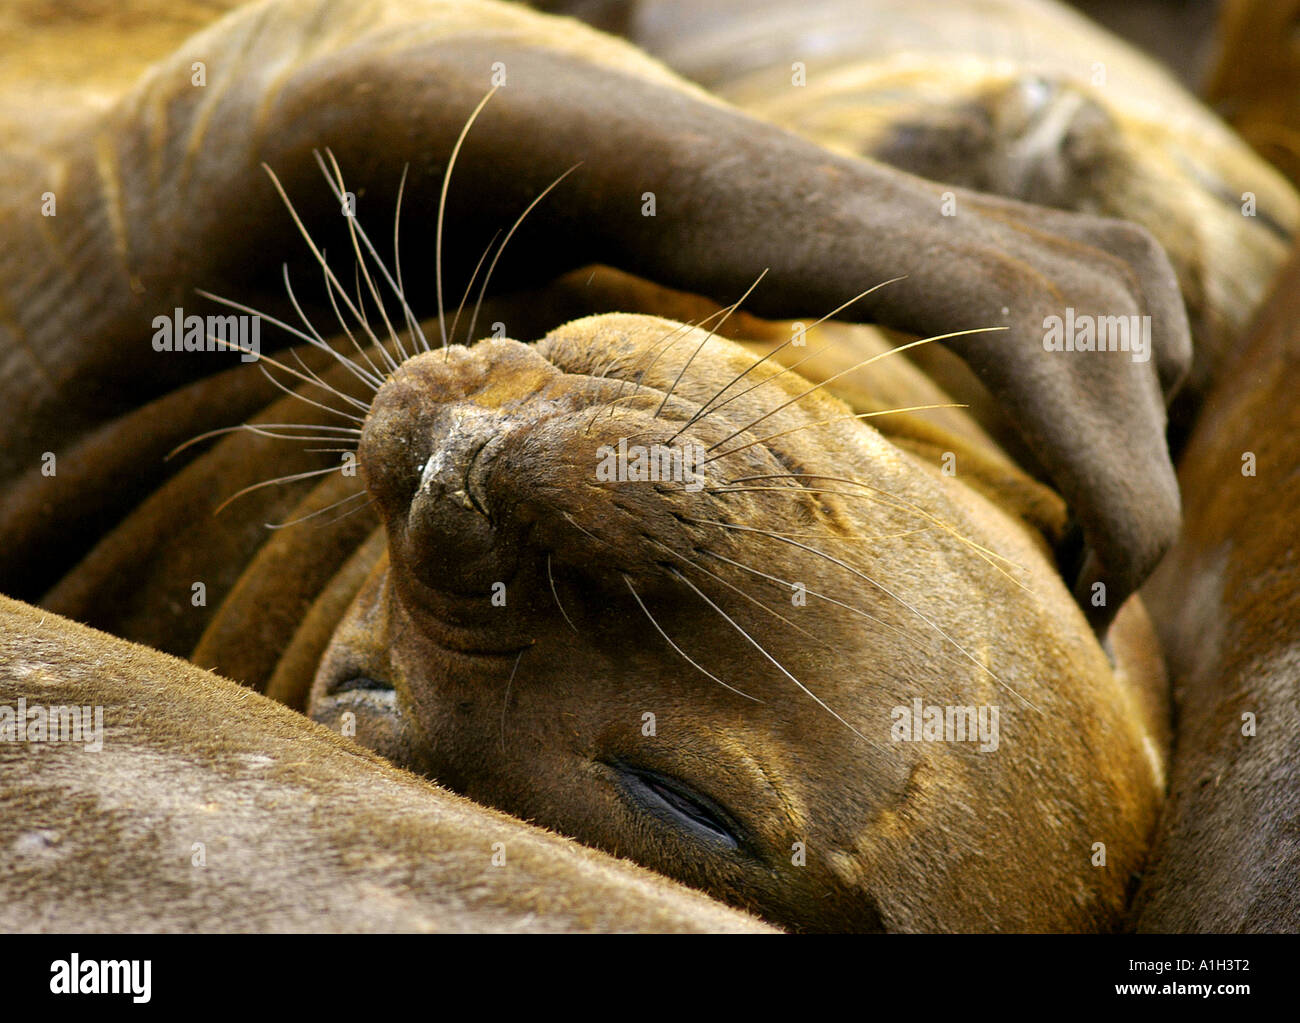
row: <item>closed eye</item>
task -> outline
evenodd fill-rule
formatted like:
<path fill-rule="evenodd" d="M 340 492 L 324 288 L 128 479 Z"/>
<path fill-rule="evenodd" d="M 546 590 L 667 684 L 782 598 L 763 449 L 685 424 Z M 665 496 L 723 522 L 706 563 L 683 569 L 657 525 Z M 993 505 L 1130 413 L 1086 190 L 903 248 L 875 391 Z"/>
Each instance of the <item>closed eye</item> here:
<path fill-rule="evenodd" d="M 730 850 L 739 849 L 741 842 L 728 814 L 709 799 L 696 792 L 680 780 L 649 770 L 614 762 L 612 767 L 627 797 L 641 811 L 697 839 L 716 844 Z"/>
<path fill-rule="evenodd" d="M 394 686 L 390 683 L 359 675 L 347 675 L 331 680 L 325 685 L 323 695 L 328 696 L 336 696 L 351 692 L 369 691 L 388 692 L 394 691 Z"/>

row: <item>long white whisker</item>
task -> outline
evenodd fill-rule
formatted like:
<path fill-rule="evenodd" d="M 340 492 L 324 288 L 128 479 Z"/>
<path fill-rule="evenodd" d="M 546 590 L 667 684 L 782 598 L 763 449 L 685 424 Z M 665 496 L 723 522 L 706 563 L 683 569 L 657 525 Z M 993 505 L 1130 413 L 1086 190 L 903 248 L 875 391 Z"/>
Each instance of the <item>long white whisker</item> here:
<path fill-rule="evenodd" d="M 624 573 L 624 580 L 635 599 L 654 627 L 669 645 L 682 657 L 698 670 L 712 680 L 730 691 L 754 702 L 761 704 L 765 702 L 730 685 L 707 670 L 682 650 L 667 634 L 651 614 L 634 587 L 629 577 Z"/>
<path fill-rule="evenodd" d="M 675 569 L 669 568 L 668 571 L 691 589 L 728 623 L 765 658 L 800 689 L 834 718 L 865 742 L 883 753 L 884 749 L 858 731 L 794 676 L 742 627 L 723 611 L 720 607 L 689 580 Z"/>
<path fill-rule="evenodd" d="M 446 201 L 450 180 L 455 163 L 470 129 L 486 105 L 496 93 L 498 86 L 493 86 L 478 104 L 465 123 L 451 152 L 445 174 L 439 201 L 436 223 L 435 244 L 435 272 L 437 303 L 442 345 L 445 349 L 448 343 L 443 296 L 442 271 L 442 242 Z"/>

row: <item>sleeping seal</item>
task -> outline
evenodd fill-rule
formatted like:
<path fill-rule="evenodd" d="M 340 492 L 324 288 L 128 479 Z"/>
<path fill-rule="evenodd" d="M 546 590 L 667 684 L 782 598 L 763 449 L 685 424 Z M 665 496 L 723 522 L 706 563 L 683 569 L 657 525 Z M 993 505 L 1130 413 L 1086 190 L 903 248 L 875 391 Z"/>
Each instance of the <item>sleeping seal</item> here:
<path fill-rule="evenodd" d="M 814 144 L 735 111 L 623 43 L 506 4 L 276 1 L 237 10 L 143 69 L 76 94 L 44 124 L 10 103 L 1 218 L 11 240 L 0 268 L 1 387 L 16 416 L 3 455 L 3 587 L 278 694 L 315 677 L 312 713 L 454 788 L 647 864 L 793 928 L 1101 929 L 1118 923 L 1152 829 L 1164 772 L 1160 672 L 1131 593 L 1174 536 L 1178 504 L 1163 438 L 1164 402 L 1188 366 L 1187 327 L 1171 266 L 1147 232 L 1131 225 L 957 191 L 963 216 L 943 217 L 944 188 Z M 939 433 L 898 414 L 888 436 L 854 420 L 827 432 L 814 419 L 850 414 L 813 385 L 697 331 L 656 319 L 599 318 L 529 333 L 524 314 L 505 320 L 534 347 L 499 336 L 471 348 L 420 345 L 403 289 L 388 306 L 400 328 L 344 360 L 315 344 L 276 354 L 317 403 L 284 397 L 228 354 L 159 351 L 150 327 L 205 288 L 289 318 L 278 262 L 290 224 L 257 165 L 267 163 L 321 249 L 355 244 L 355 205 L 393 199 L 406 164 L 407 222 L 427 225 L 404 269 L 435 293 L 439 332 L 461 341 L 440 297 L 470 282 L 477 252 L 438 240 L 484 236 L 545 196 L 513 238 L 495 283 L 516 297 L 594 259 L 730 302 L 768 268 L 747 307 L 775 317 L 827 312 L 862 292 L 861 315 L 948 340 L 998 398 L 1066 499 L 1092 550 L 1063 584 L 1054 559 L 1069 535 L 1066 504 L 999 455 L 968 420 Z M 1043 346 L 1044 317 L 1065 314 L 1152 317 L 1146 352 L 1059 353 Z M 602 455 L 651 444 L 679 451 L 704 473 L 645 488 Z M 261 429 L 159 470 L 156 458 L 195 434 L 245 418 Z M 295 469 L 274 424 L 289 423 L 334 464 Z M 348 171 L 331 196 L 315 182 L 319 152 Z M 337 282 L 301 300 L 310 317 L 342 301 Z M 259 484 L 301 471 L 330 479 L 281 492 Z M 247 487 L 238 517 L 212 521 L 210 511 Z M 120 478 L 146 455 L 153 472 L 125 491 Z M 461 143 L 458 175 L 448 193 L 449 154 Z"/>
<path fill-rule="evenodd" d="M 1063 526 L 1062 506 L 980 439 L 880 414 L 880 432 L 803 378 L 705 332 L 650 317 L 605 315 L 572 322 L 531 346 L 501 338 L 419 354 L 399 366 L 376 392 L 360 436 L 358 460 L 388 541 L 330 639 L 310 699 L 317 720 L 352 723 L 359 741 L 478 800 L 633 859 L 790 928 L 844 930 L 1091 930 L 1117 927 L 1145 853 L 1163 788 L 1163 671 L 1137 603 L 1113 627 L 1114 668 L 1062 584 L 1043 534 Z"/>

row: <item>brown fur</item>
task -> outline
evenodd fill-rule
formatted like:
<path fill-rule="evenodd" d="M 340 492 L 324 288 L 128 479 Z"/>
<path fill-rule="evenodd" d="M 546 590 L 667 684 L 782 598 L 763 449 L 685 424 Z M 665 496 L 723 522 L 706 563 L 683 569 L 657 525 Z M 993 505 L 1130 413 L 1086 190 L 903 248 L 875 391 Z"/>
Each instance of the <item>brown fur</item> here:
<path fill-rule="evenodd" d="M 1140 890 L 1138 923 L 1143 929 L 1162 931 L 1300 931 L 1300 790 L 1295 783 L 1300 747 L 1300 558 L 1296 543 L 1296 516 L 1300 503 L 1300 415 L 1295 398 L 1300 362 L 1300 257 L 1293 257 L 1251 332 L 1249 343 L 1208 401 L 1179 469 L 1188 509 L 1185 534 L 1147 589 L 1170 661 L 1177 696 L 1178 734 L 1169 801 L 1155 858 Z M 1257 458 L 1256 476 L 1242 474 L 1247 451 Z M 1256 735 L 1245 735 L 1247 713 L 1255 715 Z"/>
<path fill-rule="evenodd" d="M 1289 249 L 1289 236 L 1300 222 L 1300 199 L 1286 181 L 1156 64 L 1061 3 L 1044 0 L 927 0 L 739 0 L 701 5 L 688 0 L 641 0 L 611 5 L 625 11 L 626 35 L 677 70 L 732 103 L 840 151 L 866 155 L 933 180 L 1062 209 L 1122 218 L 1151 230 L 1172 261 L 1188 311 L 1195 346 L 1194 365 L 1181 412 L 1187 418 L 1238 342 Z M 1279 4 L 1235 4 L 1243 19 L 1220 76 L 1251 83 L 1277 105 L 1297 94 L 1276 77 L 1276 64 L 1293 59 Z M 1241 215 L 1245 191 L 1257 197 L 1256 217 Z M 791 86 L 794 61 L 803 63 L 807 84 Z M 1263 39 L 1275 42 L 1264 61 L 1254 59 Z M 1278 7 L 1266 19 L 1245 8 Z"/>
<path fill-rule="evenodd" d="M 1218 57 L 1206 88 L 1206 97 L 1249 143 L 1294 181 L 1300 183 L 1300 52 L 1295 43 L 1300 16 L 1300 4 L 1292 0 L 1223 0 L 1220 11 Z"/>
<path fill-rule="evenodd" d="M 4 400 L 19 412 L 1 472 L 24 480 L 11 516 L 52 545 L 99 541 L 48 603 L 194 657 L 289 700 L 300 699 L 308 670 L 331 636 L 373 648 L 383 639 L 406 664 L 405 699 L 423 691 L 411 668 L 439 662 L 389 621 L 403 612 L 382 598 L 386 564 L 363 513 L 317 535 L 288 529 L 268 543 L 261 526 L 329 503 L 324 490 L 250 496 L 231 526 L 213 530 L 214 503 L 286 462 L 285 448 L 240 437 L 198 457 L 105 537 L 96 531 L 133 503 L 96 498 L 105 511 L 74 538 L 42 522 L 39 452 L 119 451 L 135 439 L 122 428 L 137 405 L 156 410 L 138 420 L 155 452 L 169 427 L 155 405 L 170 389 L 211 398 L 200 375 L 228 361 L 160 361 L 146 346 L 150 314 L 193 301 L 194 285 L 272 307 L 286 221 L 255 169 L 266 158 L 282 176 L 313 230 L 329 235 L 339 213 L 310 179 L 312 146 L 332 146 L 360 197 L 390 196 L 403 161 L 412 161 L 406 222 L 429 222 L 446 151 L 486 84 L 491 59 L 504 59 L 512 76 L 468 141 L 448 210 L 450 237 L 511 215 L 575 159 L 585 158 L 581 189 L 556 191 L 513 245 L 512 287 L 597 257 L 717 297 L 735 298 L 763 265 L 774 268 L 752 307 L 772 315 L 818 314 L 901 268 L 913 277 L 863 304 L 864 313 L 916 332 L 1011 322 L 1011 332 L 956 344 L 1064 491 L 1099 556 L 1079 582 L 1105 578 L 1112 596 L 1094 623 L 1102 627 L 1171 539 L 1177 508 L 1161 438 L 1163 398 L 1187 365 L 1186 329 L 1169 265 L 1146 234 L 1130 227 L 961 193 L 962 218 L 937 220 L 938 187 L 809 145 L 728 109 L 622 44 L 496 4 L 312 4 L 286 0 L 241 11 L 155 65 L 136 87 L 123 72 L 96 108 L 80 97 L 55 143 L 20 118 L 8 131 L 28 148 L 4 166 L 29 192 L 55 180 L 61 213 L 49 223 L 16 201 L 0 215 L 25 258 L 0 265 L 0 350 Z M 956 419 L 956 440 L 921 424 L 894 429 L 892 445 L 864 429 L 833 447 L 860 471 L 876 472 L 1028 564 L 1037 604 L 948 537 L 879 557 L 890 578 L 933 601 L 926 609 L 1048 710 L 1001 762 L 964 764 L 951 750 L 931 756 L 867 759 L 848 731 L 779 685 L 768 688 L 831 780 L 795 778 L 776 786 L 801 809 L 758 816 L 768 876 L 669 849 L 633 826 L 629 836 L 600 822 L 598 786 L 565 790 L 565 745 L 551 747 L 551 774 L 516 750 L 493 773 L 471 766 L 494 739 L 501 677 L 456 679 L 479 715 L 436 754 L 428 742 L 455 687 L 425 692 L 415 737 L 397 727 L 376 743 L 478 796 L 638 858 L 797 926 L 943 929 L 1113 927 L 1123 913 L 1130 872 L 1141 866 L 1159 792 L 1163 738 L 1158 659 L 1147 655 L 1140 610 L 1130 605 L 1111 634 L 1120 668 L 1113 671 L 1056 576 L 1050 548 L 1066 531 L 1062 504 L 993 451 L 970 421 Z M 571 689 L 608 650 L 591 644 L 555 648 L 542 675 L 524 675 L 503 708 L 550 737 L 591 732 L 628 692 L 610 690 L 617 664 L 581 699 Z M 1043 357 L 1041 317 L 1066 305 L 1113 315 L 1146 310 L 1157 318 L 1152 364 Z M 709 682 L 661 650 L 647 662 L 641 702 L 657 696 L 684 717 Z M 890 665 L 897 649 L 841 622 L 829 634 L 838 658 Z M 949 801 L 955 787 L 996 823 L 991 835 L 1016 854 L 996 861 L 979 853 L 988 836 Z M 747 753 L 797 760 L 795 746 L 753 732 L 748 743 L 721 739 L 721 761 Z M 587 322 L 548 343 L 602 353 L 617 322 Z M 808 871 L 790 874 L 782 821 L 794 819 L 812 843 Z M 989 679 L 967 664 L 947 682 L 966 703 L 994 697 Z M 855 793 L 878 832 L 827 815 L 841 792 Z M 960 452 L 962 482 L 946 485 L 929 464 L 953 447 Z M 903 691 L 883 684 L 857 712 L 874 722 Z M 775 649 L 800 674 L 814 654 L 784 635 Z M 108 489 L 117 482 L 88 457 L 74 480 Z M 643 574 L 650 566 L 631 529 L 617 546 Z M 209 93 L 188 87 L 190 60 L 209 61 Z M 642 190 L 660 196 L 660 216 L 649 226 L 638 213 Z M 210 612 L 186 604 L 194 579 L 210 583 Z M 732 639 L 717 655 L 746 672 L 750 653 Z M 864 388 L 860 400 L 888 404 L 912 385 L 900 377 L 892 394 Z M 1015 610 L 1011 630 L 981 617 L 998 603 Z M 1110 867 L 1089 865 L 1092 840 L 1108 843 Z M 408 283 L 429 266 L 427 249 L 406 265 Z M 463 280 L 466 257 L 449 251 L 449 279 Z M 519 129 L 541 124 L 534 146 L 519 150 Z M 686 392 L 717 382 L 707 370 L 685 380 Z M 572 700 L 581 721 L 545 719 Z M 594 558 L 573 536 L 570 562 Z M 357 613 L 334 627 L 354 592 Z M 27 582 L 6 564 L 5 588 Z M 392 459 L 369 458 L 372 478 Z M 347 123 L 330 119 L 345 96 Z"/>
<path fill-rule="evenodd" d="M 376 565 L 326 654 L 312 694 L 312 714 L 333 724 L 355 714 L 359 739 L 479 800 L 633 858 L 781 924 L 801 929 L 1069 930 L 1117 927 L 1125 909 L 1130 873 L 1141 868 L 1163 785 L 1164 678 L 1138 607 L 1115 629 L 1119 669 L 1113 672 L 1059 580 L 1036 523 L 1060 525 L 1060 505 L 975 435 L 969 440 L 898 417 L 878 420 L 894 444 L 864 424 L 797 430 L 707 468 L 708 485 L 696 495 L 673 485 L 595 482 L 600 445 L 664 443 L 753 357 L 732 345 L 651 317 L 606 316 L 573 322 L 532 347 L 504 339 L 423 355 L 403 365 L 376 397 L 358 452 L 388 538 L 388 559 Z M 676 778 L 734 813 L 748 837 L 743 852 L 723 853 L 648 818 L 620 795 L 617 764 L 626 762 Z M 1007 744 L 986 756 L 960 743 L 903 744 L 891 740 L 891 709 L 920 696 L 929 704 L 999 705 Z M 801 376 L 762 368 L 763 385 L 684 431 L 681 439 L 712 445 L 809 388 Z M 736 438 L 734 445 L 847 414 L 839 401 L 813 393 Z M 796 689 L 666 567 L 683 571 L 843 720 Z M 877 499 L 827 481 L 774 481 L 781 495 L 729 490 L 726 479 L 787 470 L 866 480 Z M 792 607 L 789 590 L 706 557 L 708 550 L 862 609 L 874 622 L 814 599 Z M 854 569 L 843 569 L 764 536 L 731 534 L 695 520 L 719 520 L 806 537 Z M 955 449 L 960 471 L 946 482 L 927 462 Z M 1024 567 L 997 569 L 956 534 Z M 628 583 L 682 652 L 675 652 L 639 607 Z M 765 701 L 755 705 L 716 684 L 719 678 Z M 657 714 L 657 738 L 639 732 L 645 711 Z M 491 604 L 492 581 L 505 581 L 506 606 Z M 1108 846 L 1107 867 L 1089 862 L 1096 841 Z M 790 862 L 794 842 L 806 843 L 807 866 Z M 375 681 L 396 688 L 395 703 L 376 697 Z M 475 508 L 450 495 L 457 487 L 474 495 Z M 740 594 L 760 601 L 785 621 L 753 608 Z M 853 571 L 887 583 L 887 595 Z"/>
<path fill-rule="evenodd" d="M 757 931 L 767 927 L 648 872 L 469 802 L 398 769 L 267 698 L 172 658 L 0 596 L 0 703 L 102 707 L 105 739 L 99 753 L 72 742 L 0 743 L 0 838 L 5 876 L 0 925 L 4 931 Z M 495 843 L 503 843 L 504 865 L 492 865 Z"/>
<path fill-rule="evenodd" d="M 1 221 L 19 259 L 0 265 L 0 340 L 6 404 L 16 412 L 0 470 L 9 479 L 106 420 L 221 364 L 217 359 L 160 361 L 143 342 L 152 314 L 194 302 L 196 285 L 276 310 L 284 306 L 266 239 L 282 236 L 283 214 L 273 191 L 260 184 L 259 161 L 272 164 L 325 244 L 341 245 L 339 212 L 315 182 L 314 148 L 332 148 L 358 196 L 391 195 L 404 163 L 410 162 L 407 216 L 431 221 L 443 161 L 466 116 L 487 90 L 493 61 L 503 61 L 517 87 L 500 90 L 462 152 L 462 175 L 474 188 L 451 191 L 447 230 L 459 238 L 508 219 L 576 160 L 585 161 L 574 188 L 557 188 L 516 238 L 504 277 L 517 283 L 599 258 L 714 298 L 734 299 L 764 266 L 772 270 L 750 305 L 759 314 L 800 315 L 828 310 L 865 287 L 904 272 L 909 278 L 862 301 L 858 313 L 919 334 L 1006 323 L 1010 330 L 950 342 L 989 386 L 1075 509 L 1094 554 L 1077 580 L 1081 597 L 1100 579 L 1112 595 L 1103 609 L 1084 602 L 1099 629 L 1152 567 L 1177 530 L 1177 493 L 1163 440 L 1163 397 L 1181 378 L 1189 358 L 1186 323 L 1170 265 L 1148 234 L 1129 224 L 1038 209 L 962 192 L 963 217 L 939 216 L 941 188 L 868 162 L 843 157 L 733 111 L 624 43 L 496 2 L 267 1 L 238 10 L 151 67 L 136 85 L 59 114 L 42 127 L 14 112 L 0 134 L 20 143 L 7 167 Z M 1122 356 L 1064 360 L 1042 350 L 1042 320 L 1066 306 L 1103 315 L 1151 314 L 1155 354 L 1147 365 Z M 448 279 L 463 281 L 477 254 L 461 247 L 449 255 Z M 46 218 L 28 197 L 50 187 L 61 198 L 58 217 Z M 646 190 L 661 200 L 652 225 L 639 211 Z M 189 84 L 195 59 L 208 63 L 208 86 Z M 429 267 L 426 249 L 409 254 L 412 278 Z M 522 125 L 539 125 L 527 147 L 516 144 Z M 122 64 L 137 58 L 123 45 Z"/>

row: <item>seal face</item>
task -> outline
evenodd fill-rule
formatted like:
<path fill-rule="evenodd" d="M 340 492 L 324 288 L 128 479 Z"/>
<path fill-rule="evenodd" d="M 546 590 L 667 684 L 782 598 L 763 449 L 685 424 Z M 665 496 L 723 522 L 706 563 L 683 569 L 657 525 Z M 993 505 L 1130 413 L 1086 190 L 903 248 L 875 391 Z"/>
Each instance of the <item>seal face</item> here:
<path fill-rule="evenodd" d="M 705 332 L 646 316 L 610 315 L 575 321 L 532 346 L 502 338 L 418 355 L 401 365 L 374 397 L 357 453 L 389 546 L 331 640 L 312 690 L 309 713 L 332 726 L 355 721 L 357 740 L 476 799 L 652 867 L 784 925 L 802 929 L 1051 929 L 1114 926 L 1124 908 L 1128 872 L 1141 864 L 1161 785 L 1134 686 L 1109 664 L 1036 537 L 1023 522 L 878 433 L 818 386 Z M 1110 867 L 1091 865 L 1095 841 L 1107 843 Z"/>

